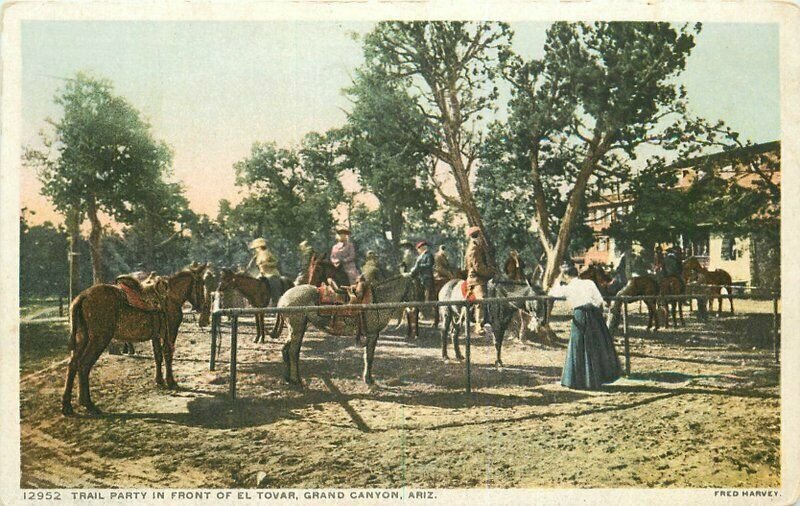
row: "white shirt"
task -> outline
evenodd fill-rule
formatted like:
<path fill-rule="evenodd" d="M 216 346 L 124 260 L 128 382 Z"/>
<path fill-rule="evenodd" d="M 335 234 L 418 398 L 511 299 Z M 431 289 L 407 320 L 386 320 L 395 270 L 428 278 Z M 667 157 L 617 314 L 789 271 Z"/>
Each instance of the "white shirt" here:
<path fill-rule="evenodd" d="M 566 285 L 557 285 L 550 289 L 549 295 L 557 297 L 565 297 L 568 304 L 573 308 L 589 304 L 602 308 L 604 304 L 604 301 L 601 294 L 593 281 L 575 278 Z"/>

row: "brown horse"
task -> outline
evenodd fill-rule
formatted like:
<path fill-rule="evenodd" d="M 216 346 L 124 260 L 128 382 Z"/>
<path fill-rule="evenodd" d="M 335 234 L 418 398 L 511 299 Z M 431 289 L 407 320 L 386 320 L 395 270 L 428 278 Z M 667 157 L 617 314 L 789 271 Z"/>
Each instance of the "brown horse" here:
<path fill-rule="evenodd" d="M 659 282 L 659 294 L 662 296 L 675 296 L 684 294 L 684 285 L 681 279 L 676 276 L 665 276 Z M 666 298 L 659 301 L 659 304 L 666 309 L 665 327 L 669 327 L 669 316 L 671 312 L 674 327 L 677 327 L 676 311 L 680 316 L 681 325 L 685 325 L 682 308 L 682 301 L 678 299 L 672 299 Z"/>
<path fill-rule="evenodd" d="M 333 280 L 336 285 L 341 286 L 346 286 L 350 284 L 349 278 L 346 273 L 341 267 L 334 266 L 325 254 L 312 253 L 307 271 L 307 276 L 303 279 L 301 284 L 309 284 L 314 286 L 318 286 L 325 283 L 329 280 Z"/>
<path fill-rule="evenodd" d="M 580 279 L 589 280 L 593 281 L 602 295 L 605 297 L 615 295 L 611 293 L 610 285 L 612 284 L 613 280 L 598 264 L 592 263 L 578 275 Z"/>
<path fill-rule="evenodd" d="M 203 306 L 203 288 L 202 275 L 206 265 L 186 269 L 163 279 L 166 283 L 165 311 L 148 311 L 132 307 L 127 301 L 124 291 L 116 285 L 104 284 L 95 285 L 81 292 L 73 301 L 70 308 L 71 330 L 69 343 L 71 354 L 62 401 L 62 414 L 73 415 L 71 400 L 75 376 L 79 378 L 79 404 L 95 415 L 101 413 L 91 400 L 89 385 L 89 374 L 96 361 L 112 339 L 130 342 L 151 341 L 156 365 L 155 381 L 159 386 L 164 384 L 162 369 L 162 351 L 166 370 L 166 386 L 171 389 L 178 388 L 173 375 L 172 361 L 178 330 L 183 318 L 182 306 L 188 300 L 197 311 Z"/>
<path fill-rule="evenodd" d="M 683 276 L 685 284 L 696 282 L 701 275 L 705 284 L 711 285 L 710 290 L 713 295 L 718 301 L 718 315 L 722 315 L 722 310 L 723 298 L 721 294 L 722 287 L 725 287 L 728 294 L 731 314 L 734 313 L 732 288 L 731 290 L 732 280 L 730 274 L 721 269 L 710 271 L 701 265 L 699 261 L 696 257 L 691 257 L 683 263 Z M 713 312 L 713 297 L 709 309 Z"/>
<path fill-rule="evenodd" d="M 650 296 L 659 295 L 659 284 L 653 276 L 646 275 L 631 278 L 630 281 L 615 295 L 622 296 Z M 655 324 L 655 330 L 659 330 L 659 322 L 657 317 L 656 302 L 654 299 L 645 299 L 644 301 L 648 309 L 648 318 L 647 331 Z M 619 323 L 622 300 L 615 300 L 611 307 L 608 322 L 609 329 L 616 329 Z"/>
<path fill-rule="evenodd" d="M 280 296 L 288 289 L 290 284 L 289 280 L 275 276 L 273 280 L 257 278 L 241 273 L 235 273 L 229 269 L 222 269 L 217 292 L 223 292 L 230 289 L 238 291 L 254 307 L 266 307 L 275 306 Z M 264 314 L 257 314 L 255 318 L 256 326 L 256 334 L 255 343 L 265 343 Z M 270 335 L 271 339 L 277 339 L 281 333 L 283 322 L 281 316 L 277 315 Z M 271 289 L 269 285 L 270 281 L 281 287 L 276 290 Z"/>

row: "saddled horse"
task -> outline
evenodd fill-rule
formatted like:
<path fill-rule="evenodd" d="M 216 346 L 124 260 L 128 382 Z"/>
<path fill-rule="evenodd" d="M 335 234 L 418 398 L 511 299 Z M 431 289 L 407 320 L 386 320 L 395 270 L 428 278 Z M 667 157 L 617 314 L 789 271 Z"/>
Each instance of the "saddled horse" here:
<path fill-rule="evenodd" d="M 173 389 L 178 387 L 173 375 L 172 362 L 178 330 L 183 318 L 182 306 L 188 300 L 196 311 L 203 307 L 203 288 L 202 275 L 206 265 L 199 265 L 161 279 L 166 284 L 164 310 L 146 310 L 134 307 L 129 302 L 124 290 L 118 286 L 109 284 L 97 284 L 83 291 L 72 301 L 70 309 L 71 328 L 69 342 L 71 353 L 62 401 L 62 414 L 73 415 L 71 400 L 75 376 L 79 377 L 79 404 L 92 414 L 101 413 L 91 400 L 89 385 L 89 374 L 96 361 L 112 339 L 130 342 L 151 341 L 156 365 L 155 382 L 163 386 L 162 359 L 166 367 L 166 387 Z"/>
<path fill-rule="evenodd" d="M 291 286 L 291 281 L 287 278 L 276 276 L 270 276 L 266 278 L 254 278 L 244 273 L 235 273 L 229 269 L 222 269 L 217 292 L 223 292 L 232 288 L 242 294 L 253 307 L 275 307 L 279 299 Z M 256 335 L 254 343 L 265 343 L 264 313 L 260 313 L 255 315 L 256 327 Z M 270 332 L 271 339 L 278 339 L 283 325 L 282 317 L 278 315 Z"/>
<path fill-rule="evenodd" d="M 711 272 L 702 266 L 696 257 L 690 257 L 683 263 L 683 276 L 686 284 L 698 282 L 698 277 L 702 275 L 704 284 L 715 285 L 709 287 L 711 292 L 718 300 L 718 315 L 722 315 L 722 309 L 723 299 L 721 292 L 723 285 L 727 290 L 731 314 L 734 314 L 733 297 L 731 286 L 732 284 L 732 279 L 729 273 L 722 269 L 717 269 Z M 709 309 L 713 312 L 713 297 Z"/>
<path fill-rule="evenodd" d="M 299 355 L 302 341 L 309 322 L 322 332 L 338 336 L 355 335 L 361 326 L 366 336 L 364 360 L 363 380 L 368 384 L 373 384 L 372 369 L 375 349 L 379 334 L 388 324 L 391 318 L 403 309 L 365 309 L 350 316 L 336 316 L 336 312 L 310 312 L 288 313 L 283 316 L 289 329 L 290 337 L 283 348 L 282 353 L 286 369 L 285 379 L 289 382 L 297 384 L 301 382 L 299 368 Z M 408 276 L 401 275 L 376 283 L 369 288 L 372 303 L 409 302 L 412 295 L 413 280 Z M 291 288 L 279 299 L 278 308 L 320 305 L 322 296 L 317 286 L 307 284 Z"/>
<path fill-rule="evenodd" d="M 542 317 L 546 305 L 533 300 L 521 302 L 498 302 L 488 304 L 487 311 L 494 335 L 494 343 L 496 351 L 496 366 L 503 366 L 501 357 L 502 345 L 505 333 L 514 315 L 519 312 L 527 314 L 530 318 L 528 328 L 535 332 Z M 459 338 L 462 325 L 469 324 L 469 318 L 472 311 L 466 311 L 465 306 L 439 306 L 440 317 L 443 323 L 441 332 L 442 360 L 448 360 L 447 344 L 450 337 L 457 360 L 463 359 L 460 349 Z M 487 286 L 487 298 L 504 297 L 525 297 L 544 294 L 541 290 L 536 289 L 526 282 L 517 282 L 505 280 L 490 280 Z M 439 301 L 463 302 L 465 298 L 465 291 L 462 286 L 465 281 L 458 279 L 453 279 L 446 283 L 439 292 Z"/>
<path fill-rule="evenodd" d="M 657 280 L 652 275 L 643 275 L 631 278 L 623 288 L 617 292 L 616 296 L 654 296 L 659 295 L 659 285 Z M 648 319 L 647 330 L 649 331 L 654 324 L 655 330 L 659 330 L 659 323 L 657 315 L 656 301 L 651 298 L 643 300 L 648 310 Z M 622 300 L 615 300 L 611 307 L 608 319 L 608 325 L 609 329 L 616 329 L 619 323 L 622 304 Z"/>

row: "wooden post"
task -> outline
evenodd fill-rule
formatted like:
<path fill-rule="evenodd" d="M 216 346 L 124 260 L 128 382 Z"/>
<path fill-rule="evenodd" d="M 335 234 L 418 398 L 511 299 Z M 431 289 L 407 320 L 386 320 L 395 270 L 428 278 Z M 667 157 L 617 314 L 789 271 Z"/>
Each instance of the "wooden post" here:
<path fill-rule="evenodd" d="M 780 339 L 779 328 L 780 320 L 778 310 L 778 298 L 776 295 L 773 300 L 773 344 L 773 350 L 775 358 L 775 362 L 778 363 L 780 362 Z"/>
<path fill-rule="evenodd" d="M 630 352 L 628 330 L 628 304 L 626 299 L 623 304 L 623 337 L 624 341 L 625 363 L 625 372 L 626 376 L 630 376 Z"/>
<path fill-rule="evenodd" d="M 231 400 L 236 400 L 237 367 L 237 351 L 238 329 L 238 315 L 234 313 L 231 317 L 231 328 L 230 373 L 230 394 Z"/>
<path fill-rule="evenodd" d="M 466 314 L 464 319 L 465 325 L 465 335 L 466 347 L 465 351 L 466 367 L 466 393 L 471 395 L 471 343 L 470 320 L 470 316 L 473 312 L 473 308 L 472 304 L 468 303 L 466 305 Z"/>
<path fill-rule="evenodd" d="M 212 314 L 211 321 L 211 349 L 209 366 L 211 371 L 215 371 L 215 366 L 217 349 L 218 329 L 219 322 L 220 316 L 217 314 Z"/>

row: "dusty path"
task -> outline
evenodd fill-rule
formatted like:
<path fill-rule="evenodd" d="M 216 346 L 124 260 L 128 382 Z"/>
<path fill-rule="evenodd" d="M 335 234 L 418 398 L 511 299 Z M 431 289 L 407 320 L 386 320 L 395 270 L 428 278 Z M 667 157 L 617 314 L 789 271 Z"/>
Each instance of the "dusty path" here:
<path fill-rule="evenodd" d="M 339 487 L 564 487 L 773 487 L 779 484 L 779 427 L 778 369 L 771 359 L 767 336 L 769 317 L 737 315 L 656 334 L 633 333 L 633 375 L 599 392 L 574 392 L 556 385 L 565 355 L 564 345 L 546 348 L 512 341 L 504 348 L 505 369 L 493 368 L 493 345 L 479 340 L 472 349 L 475 394 L 469 399 L 463 392 L 463 363 L 440 361 L 438 337 L 431 332 L 411 344 L 399 336 L 383 336 L 377 349 L 374 375 L 379 385 L 371 390 L 360 381 L 362 350 L 349 338 L 330 339 L 309 331 L 301 354 L 304 389 L 292 388 L 281 381 L 280 343 L 252 344 L 252 328 L 245 326 L 239 348 L 239 401 L 227 401 L 227 333 L 217 374 L 208 372 L 209 337 L 192 323 L 185 325 L 179 338 L 175 370 L 182 389 L 176 392 L 155 389 L 150 354 L 128 357 L 104 355 L 92 375 L 94 400 L 107 416 L 62 418 L 58 410 L 65 365 L 25 377 L 21 385 L 22 486 L 39 487 Z M 559 336 L 565 339 L 566 317 L 554 323 Z M 259 471 L 266 476 L 258 485 Z"/>

